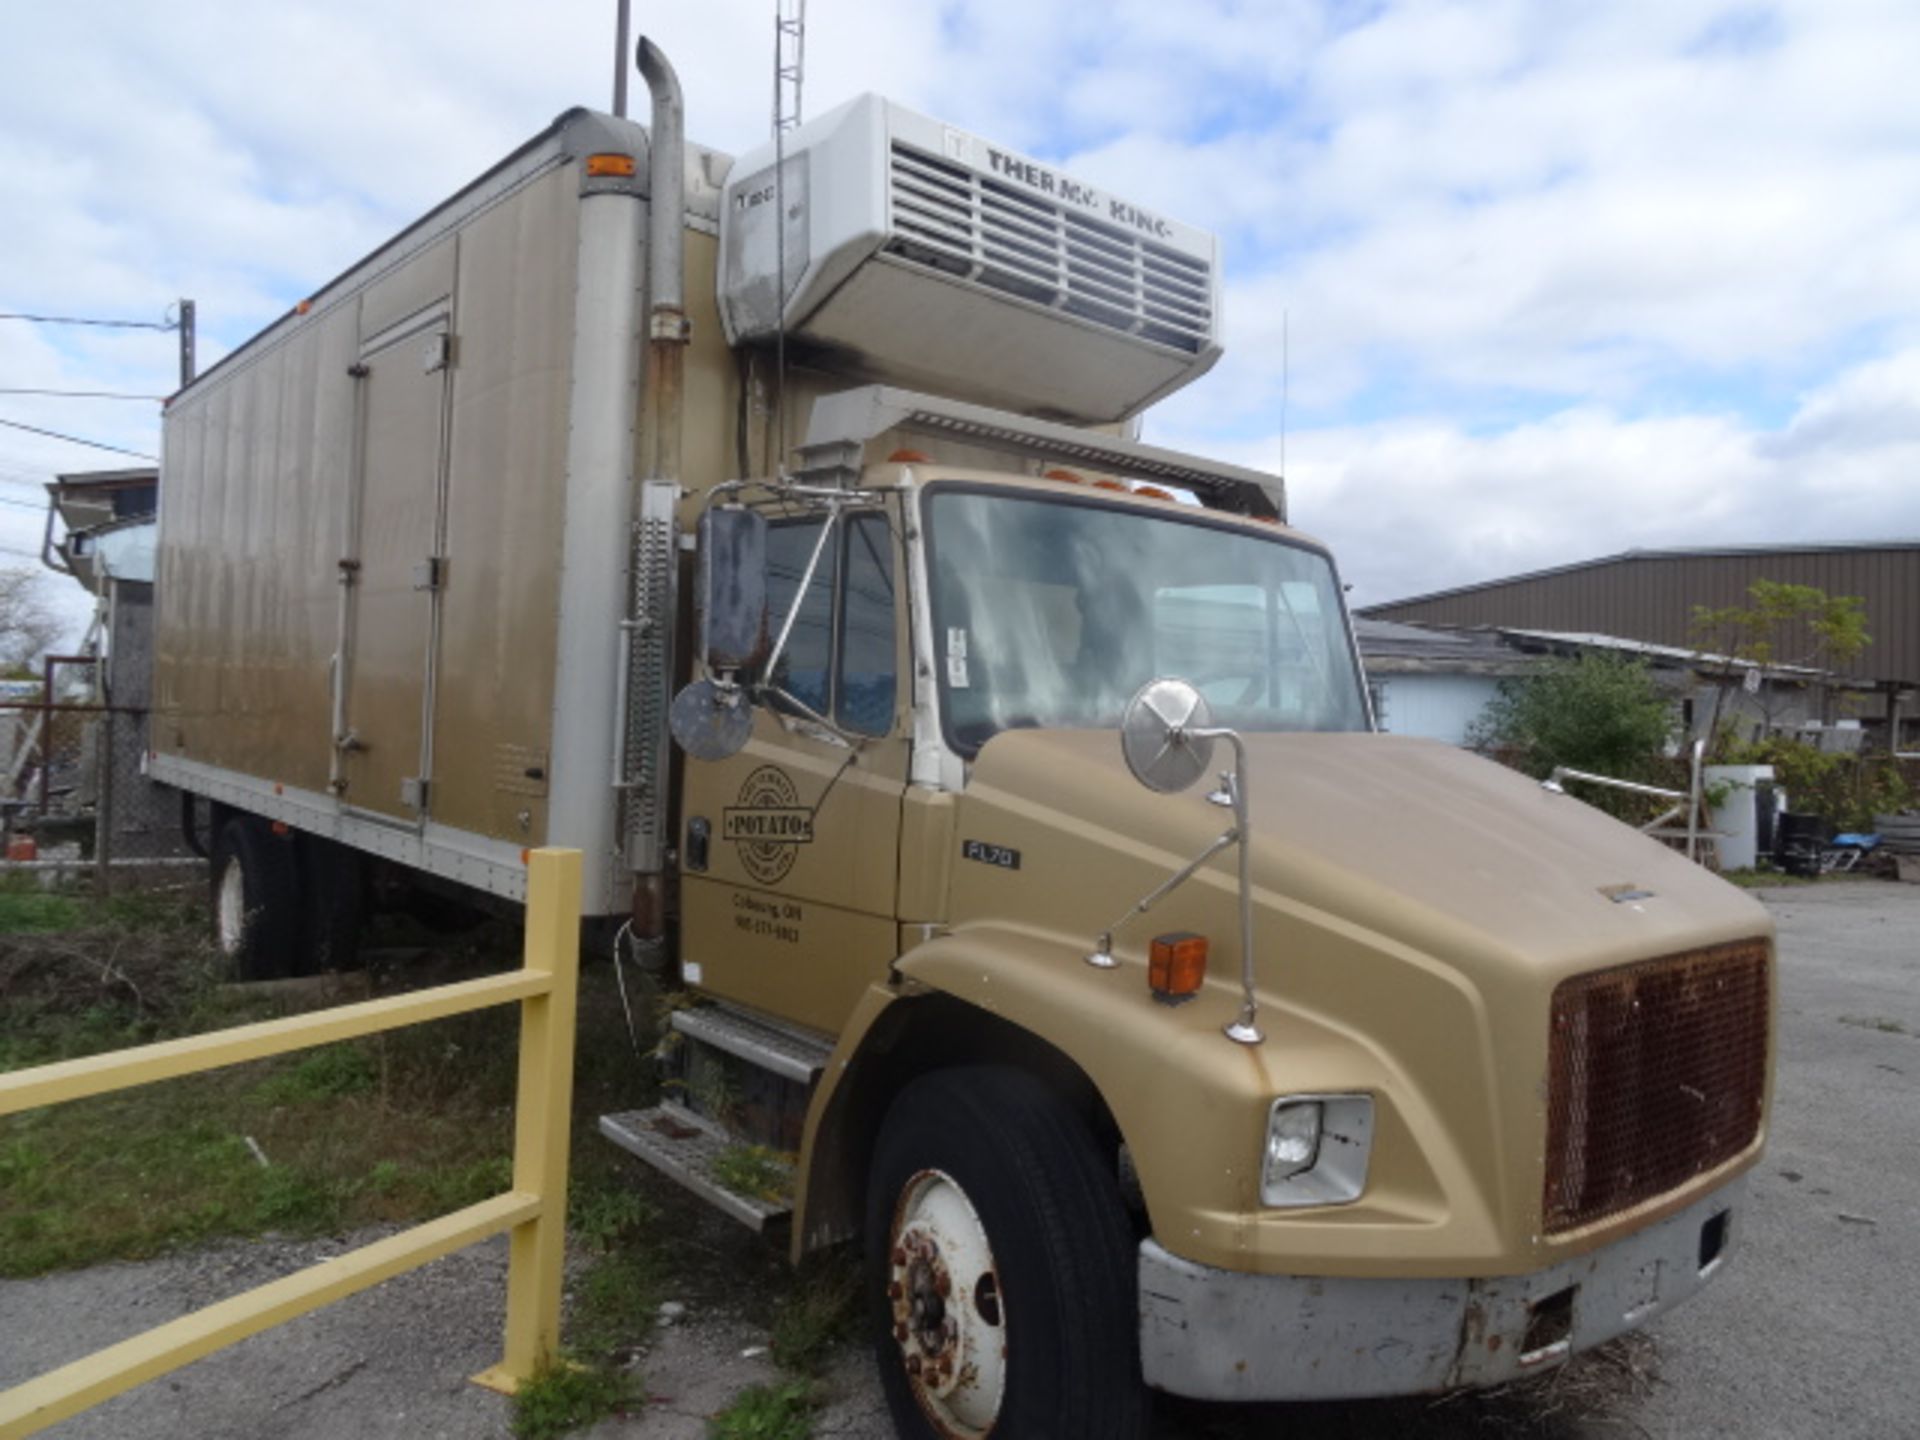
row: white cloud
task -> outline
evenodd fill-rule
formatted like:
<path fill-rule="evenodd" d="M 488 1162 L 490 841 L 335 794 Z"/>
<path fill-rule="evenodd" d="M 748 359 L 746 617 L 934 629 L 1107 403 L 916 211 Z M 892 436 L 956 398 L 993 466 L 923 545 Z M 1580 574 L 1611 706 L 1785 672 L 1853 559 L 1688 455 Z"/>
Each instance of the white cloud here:
<path fill-rule="evenodd" d="M 1298 432 L 1287 441 L 1291 519 L 1335 548 L 1356 605 L 1374 604 L 1460 584 L 1641 547 L 1920 536 L 1920 348 L 1849 371 L 1805 397 L 1787 425 L 1761 430 L 1725 414 L 1631 419 L 1597 406 L 1572 407 L 1540 420 L 1480 436 L 1444 420 L 1414 419 Z M 1278 436 L 1231 447 L 1242 463 L 1278 470 Z"/>

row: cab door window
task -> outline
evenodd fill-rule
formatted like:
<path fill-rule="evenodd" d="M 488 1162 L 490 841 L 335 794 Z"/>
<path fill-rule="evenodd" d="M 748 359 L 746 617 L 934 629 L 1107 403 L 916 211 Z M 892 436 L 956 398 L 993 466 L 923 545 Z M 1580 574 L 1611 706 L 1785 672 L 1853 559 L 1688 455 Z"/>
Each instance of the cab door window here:
<path fill-rule="evenodd" d="M 838 547 L 830 540 L 817 567 L 770 681 L 819 714 L 831 714 L 830 676 L 832 672 L 833 598 Z M 766 537 L 769 639 L 776 639 L 819 539 L 823 518 L 771 524 Z"/>
<path fill-rule="evenodd" d="M 897 694 L 894 567 L 890 528 L 884 515 L 868 514 L 844 518 L 823 552 L 771 681 L 817 714 L 828 717 L 850 732 L 878 736 L 891 731 Z M 775 522 L 767 533 L 769 638 L 776 638 L 820 536 L 823 518 Z"/>

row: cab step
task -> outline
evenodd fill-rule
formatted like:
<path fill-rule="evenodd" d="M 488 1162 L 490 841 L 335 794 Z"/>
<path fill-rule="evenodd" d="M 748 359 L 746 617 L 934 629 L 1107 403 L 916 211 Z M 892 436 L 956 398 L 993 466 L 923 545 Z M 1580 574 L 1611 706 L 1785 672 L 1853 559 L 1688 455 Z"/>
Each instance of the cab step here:
<path fill-rule="evenodd" d="M 734 1056 L 768 1072 L 810 1088 L 823 1071 L 832 1049 L 829 1044 L 804 1032 L 718 1003 L 671 1011 L 671 1028 L 688 1038 Z"/>
<path fill-rule="evenodd" d="M 670 1100 L 646 1109 L 601 1116 L 599 1127 L 604 1136 L 729 1215 L 761 1234 L 784 1222 L 791 1213 L 790 1194 L 775 1201 L 730 1189 L 715 1172 L 726 1170 L 729 1158 L 742 1150 L 741 1143 L 718 1124 Z"/>

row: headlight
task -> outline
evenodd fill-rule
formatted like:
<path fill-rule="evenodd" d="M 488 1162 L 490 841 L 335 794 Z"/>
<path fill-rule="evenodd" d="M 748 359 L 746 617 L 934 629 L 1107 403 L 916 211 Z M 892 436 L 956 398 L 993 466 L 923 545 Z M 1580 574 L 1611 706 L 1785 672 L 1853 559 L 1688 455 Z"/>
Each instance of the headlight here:
<path fill-rule="evenodd" d="M 1288 1207 L 1347 1203 L 1359 1198 L 1365 1188 L 1373 1129 L 1373 1103 L 1371 1095 L 1314 1095 L 1280 1097 L 1271 1105 L 1263 1155 L 1261 1197 L 1265 1206 Z"/>

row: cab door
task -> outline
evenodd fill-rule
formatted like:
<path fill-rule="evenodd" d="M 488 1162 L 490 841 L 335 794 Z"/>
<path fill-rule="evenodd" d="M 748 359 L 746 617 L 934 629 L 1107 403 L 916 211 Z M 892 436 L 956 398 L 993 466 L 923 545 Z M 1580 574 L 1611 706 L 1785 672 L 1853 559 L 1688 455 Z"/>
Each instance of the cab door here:
<path fill-rule="evenodd" d="M 773 679 L 805 706 L 833 721 L 841 736 L 778 701 L 757 707 L 750 743 L 729 761 L 686 763 L 682 832 L 682 954 L 687 981 L 711 993 L 823 1031 L 837 1030 L 866 986 L 884 974 L 897 953 L 895 924 L 901 808 L 909 768 L 903 673 L 906 620 L 896 527 L 887 511 L 847 515 L 836 525 L 808 588 Z M 803 577 L 825 519 L 773 521 L 767 539 L 770 629 L 777 632 Z"/>

